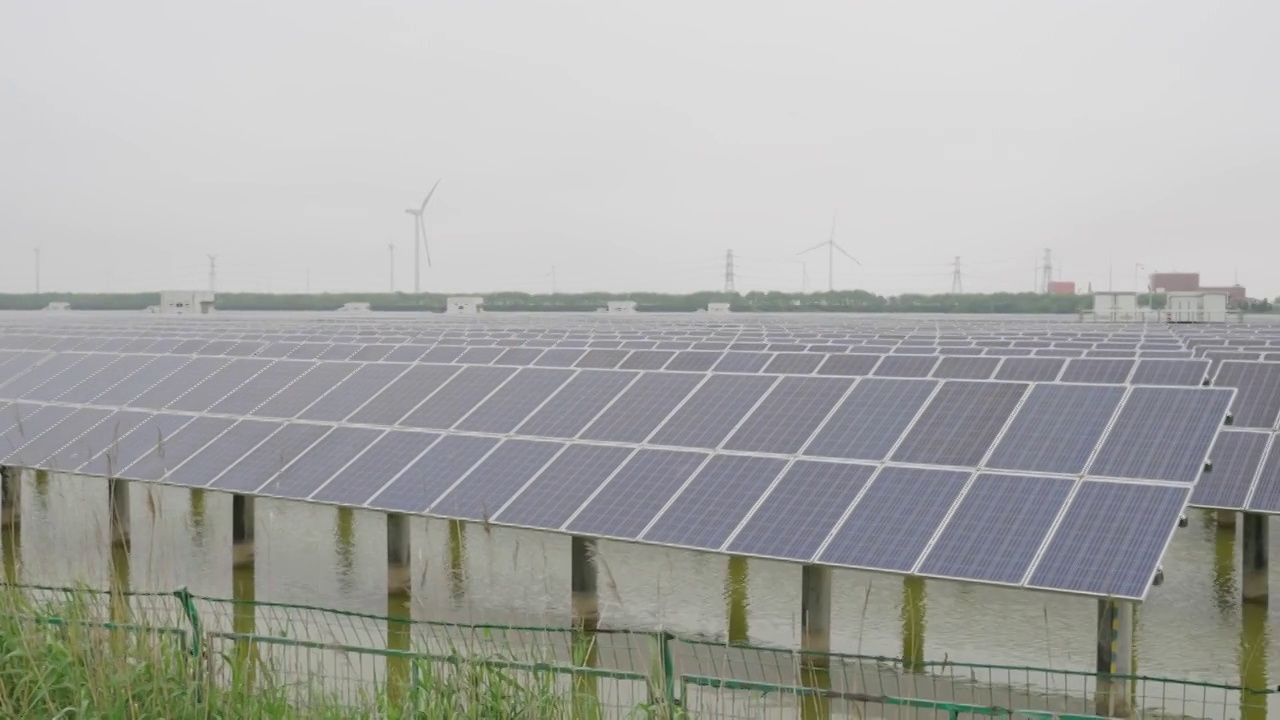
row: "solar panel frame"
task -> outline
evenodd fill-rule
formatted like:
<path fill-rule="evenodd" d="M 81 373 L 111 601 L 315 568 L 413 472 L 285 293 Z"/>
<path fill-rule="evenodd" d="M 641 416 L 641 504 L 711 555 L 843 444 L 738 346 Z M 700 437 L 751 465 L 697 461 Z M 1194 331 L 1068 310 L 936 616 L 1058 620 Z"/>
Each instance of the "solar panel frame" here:
<path fill-rule="evenodd" d="M 1201 473 L 1213 441 L 1223 424 L 1221 419 L 1213 425 L 1200 419 L 1217 413 L 1219 407 L 1224 419 L 1236 390 L 1220 388 L 1135 386 L 1130 389 L 1120 410 L 1087 468 L 1087 475 L 1100 477 L 1194 483 Z"/>
<path fill-rule="evenodd" d="M 309 498 L 313 501 L 350 506 L 364 506 L 398 478 L 444 436 L 440 433 L 394 430 L 389 430 L 355 456 L 335 473 L 330 479 Z"/>
<path fill-rule="evenodd" d="M 1194 486 L 1189 504 L 1198 507 L 1238 510 L 1245 509 L 1256 482 L 1268 449 L 1272 441 L 1272 433 L 1262 431 L 1226 429 L 1219 432 L 1209 455 L 1212 462 L 1212 470 L 1201 475 Z"/>

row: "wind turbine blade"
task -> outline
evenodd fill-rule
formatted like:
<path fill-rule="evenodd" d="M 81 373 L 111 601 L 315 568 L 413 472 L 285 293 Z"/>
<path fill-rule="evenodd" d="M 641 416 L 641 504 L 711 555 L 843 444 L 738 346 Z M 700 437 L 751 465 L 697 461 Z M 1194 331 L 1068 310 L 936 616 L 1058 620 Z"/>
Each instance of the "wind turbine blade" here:
<path fill-rule="evenodd" d="M 845 256 L 857 264 L 860 265 L 862 264 L 854 257 L 846 251 L 838 244 L 832 243 L 835 249 Z"/>
<path fill-rule="evenodd" d="M 429 268 L 431 265 L 431 260 L 427 238 L 427 235 L 424 222 L 421 215 L 419 215 L 418 219 L 426 262 Z"/>
<path fill-rule="evenodd" d="M 424 199 L 420 207 L 419 211 L 419 215 L 424 212 L 427 205 L 439 184 L 442 178 L 438 179 Z"/>
<path fill-rule="evenodd" d="M 797 255 L 801 255 L 823 247 L 828 245 L 829 241 L 823 241 L 805 250 L 799 252 Z"/>

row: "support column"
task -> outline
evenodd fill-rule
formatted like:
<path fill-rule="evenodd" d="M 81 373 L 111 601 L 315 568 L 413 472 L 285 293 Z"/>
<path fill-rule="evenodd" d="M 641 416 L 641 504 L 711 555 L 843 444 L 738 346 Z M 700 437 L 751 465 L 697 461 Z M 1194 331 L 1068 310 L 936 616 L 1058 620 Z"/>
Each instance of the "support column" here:
<path fill-rule="evenodd" d="M 1131 678 L 1133 671 L 1133 602 L 1099 599 L 1098 603 L 1097 648 L 1097 688 L 1095 694 L 1095 714 L 1111 717 L 1127 717 L 1130 713 L 1130 700 L 1132 696 Z"/>
<path fill-rule="evenodd" d="M 825 694 L 831 687 L 829 664 L 832 590 L 831 570 L 828 566 L 802 566 L 801 611 L 801 645 L 800 678 L 802 687 L 814 689 L 818 694 L 804 697 L 801 701 L 801 720 L 827 720 L 831 717 L 830 698 Z"/>
<path fill-rule="evenodd" d="M 451 603 L 456 608 L 460 608 L 465 603 L 466 595 L 465 550 L 465 526 L 463 522 L 458 520 L 448 520 L 449 531 L 448 542 L 448 563 Z"/>
<path fill-rule="evenodd" d="M 206 536 L 206 518 L 205 509 L 206 495 L 203 489 L 196 488 L 189 491 L 189 505 L 188 526 L 191 532 L 193 545 L 198 548 L 203 548 Z"/>
<path fill-rule="evenodd" d="M 0 527 L 6 534 L 10 531 L 16 532 L 21 523 L 20 504 L 21 485 L 19 468 L 0 466 Z"/>
<path fill-rule="evenodd" d="M 1243 512 L 1241 578 L 1242 598 L 1244 603 L 1267 606 L 1269 598 L 1268 557 L 1269 521 L 1267 515 Z"/>
<path fill-rule="evenodd" d="M 746 557 L 731 555 L 728 559 L 725 587 L 728 641 L 731 644 L 745 644 L 749 642 L 748 603 L 748 561 Z"/>
<path fill-rule="evenodd" d="M 1233 510 L 1220 509 L 1215 511 L 1217 524 L 1220 529 L 1235 529 L 1237 522 L 1237 512 Z"/>
<path fill-rule="evenodd" d="M 121 546 L 128 550 L 130 539 L 129 483 L 125 480 L 112 478 L 108 480 L 111 541 L 113 546 Z"/>
<path fill-rule="evenodd" d="M 1239 720 L 1265 720 L 1267 712 L 1268 690 L 1267 656 L 1269 647 L 1268 612 L 1265 604 L 1245 602 L 1241 608 L 1242 618 L 1239 657 L 1240 677 Z"/>
<path fill-rule="evenodd" d="M 925 638 L 926 616 L 925 579 L 918 577 L 905 577 L 903 583 L 902 620 L 903 626 L 903 664 L 905 672 L 920 673 L 925 671 Z"/>
<path fill-rule="evenodd" d="M 402 514 L 388 512 L 386 519 L 388 594 L 407 594 L 411 588 L 411 549 L 409 516 Z"/>
<path fill-rule="evenodd" d="M 252 573 L 255 556 L 255 498 L 235 493 L 232 497 L 232 536 L 233 568 L 248 567 Z"/>
<path fill-rule="evenodd" d="M 596 544 L 594 540 L 573 536 L 571 540 L 571 564 L 573 645 L 571 649 L 573 663 L 577 666 L 593 668 L 598 666 L 597 630 L 599 617 L 598 586 L 596 559 Z M 593 675 L 575 674 L 573 679 L 574 695 L 574 717 L 595 719 L 602 717 L 597 678 Z"/>
<path fill-rule="evenodd" d="M 1241 595 L 1236 585 L 1236 533 L 1234 528 L 1225 528 L 1218 526 L 1214 534 L 1213 589 L 1215 602 L 1220 612 L 1225 615 L 1234 615 L 1237 602 Z"/>

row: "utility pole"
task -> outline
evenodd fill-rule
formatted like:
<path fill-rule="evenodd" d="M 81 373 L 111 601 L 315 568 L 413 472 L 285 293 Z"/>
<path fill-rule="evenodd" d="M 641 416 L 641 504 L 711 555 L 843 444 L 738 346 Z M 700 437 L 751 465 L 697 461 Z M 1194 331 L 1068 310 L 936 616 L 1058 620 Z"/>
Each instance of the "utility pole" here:
<path fill-rule="evenodd" d="M 209 292 L 216 292 L 216 254 L 209 254 L 207 256 L 209 263 Z"/>
<path fill-rule="evenodd" d="M 34 248 L 35 262 L 35 292 L 38 296 L 41 292 L 41 252 L 40 248 Z"/>
<path fill-rule="evenodd" d="M 963 293 L 961 266 L 961 261 L 959 255 L 954 258 L 953 268 L 951 290 L 951 294 L 955 295 Z"/>
<path fill-rule="evenodd" d="M 732 294 L 736 293 L 735 284 L 733 250 L 729 249 L 726 253 L 724 281 L 724 288 L 723 292 L 726 294 Z"/>
<path fill-rule="evenodd" d="M 390 242 L 388 246 L 390 259 L 389 282 L 389 292 L 394 294 L 395 280 L 395 276 L 394 272 L 395 268 L 395 244 Z"/>
<path fill-rule="evenodd" d="M 1052 253 L 1051 249 L 1046 248 L 1044 251 L 1044 259 L 1042 268 L 1043 276 L 1043 281 L 1041 290 L 1044 294 L 1049 292 L 1050 284 L 1053 279 L 1053 270 Z"/>

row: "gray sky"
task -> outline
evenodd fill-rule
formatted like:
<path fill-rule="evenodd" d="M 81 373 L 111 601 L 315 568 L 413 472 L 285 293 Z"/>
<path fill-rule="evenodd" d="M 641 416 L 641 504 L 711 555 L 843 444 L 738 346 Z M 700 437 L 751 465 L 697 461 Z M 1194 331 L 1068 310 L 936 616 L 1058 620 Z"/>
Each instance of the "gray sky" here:
<path fill-rule="evenodd" d="M 1206 283 L 1229 284 L 1235 272 L 1255 297 L 1280 295 L 1280 44 L 1280 3 L 1258 1 L 1136 0 L 872 2 L 610 1 L 336 2 L 12 1 L 0 5 L 0 292 L 30 291 L 36 246 L 43 248 L 44 289 L 98 291 L 204 286 L 208 253 L 219 254 L 219 290 L 302 291 L 310 267 L 312 290 L 385 290 L 389 241 L 397 244 L 397 289 L 411 289 L 412 223 L 402 210 L 416 204 L 438 176 L 444 179 L 427 215 L 435 267 L 423 270 L 424 289 L 549 291 L 554 264 L 560 289 L 687 291 L 720 287 L 726 248 L 738 254 L 738 289 L 801 289 L 802 267 L 796 252 L 825 239 L 837 211 L 837 240 L 864 263 L 837 262 L 836 285 L 884 293 L 948 291 L 952 256 L 962 256 L 967 291 L 1029 290 L 1040 249 L 1051 246 L 1064 279 L 1131 289 L 1135 267 L 1200 270 Z M 826 252 L 805 256 L 810 290 L 826 286 Z"/>

